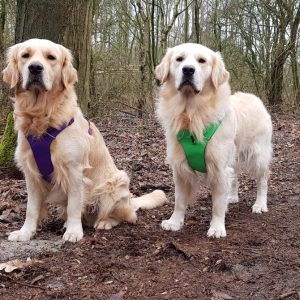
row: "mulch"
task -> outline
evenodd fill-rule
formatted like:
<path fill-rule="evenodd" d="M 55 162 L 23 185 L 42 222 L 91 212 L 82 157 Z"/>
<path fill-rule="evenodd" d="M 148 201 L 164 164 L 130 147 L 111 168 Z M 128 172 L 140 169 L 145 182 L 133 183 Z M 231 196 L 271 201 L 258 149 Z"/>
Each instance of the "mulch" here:
<path fill-rule="evenodd" d="M 270 212 L 260 215 L 251 214 L 251 207 L 255 199 L 255 183 L 247 175 L 242 175 L 239 204 L 231 204 L 226 218 L 227 237 L 222 239 L 210 239 L 206 237 L 211 214 L 211 198 L 208 190 L 204 187 L 200 187 L 199 195 L 194 207 L 190 208 L 186 217 L 186 225 L 180 232 L 165 232 L 160 227 L 161 220 L 169 217 L 173 209 L 174 191 L 171 171 L 165 162 L 166 151 L 163 131 L 153 117 L 142 119 L 121 116 L 97 120 L 98 125 L 113 156 L 118 167 L 127 171 L 131 178 L 131 191 L 138 196 L 158 188 L 163 189 L 167 194 L 170 201 L 162 207 L 149 211 L 138 211 L 138 225 L 123 224 L 109 231 L 95 231 L 91 229 L 85 229 L 85 237 L 77 244 L 65 243 L 59 252 L 51 253 L 42 253 L 36 258 L 43 262 L 10 273 L 0 272 L 0 299 L 108 299 L 112 300 L 127 299 L 263 299 L 300 299 L 300 113 L 289 110 L 272 112 L 274 131 L 274 156 L 268 196 Z M 25 217 L 26 195 L 24 180 L 7 175 L 3 169 L 0 173 L 0 241 L 6 238 L 5 233 L 20 227 Z M 62 222 L 52 215 L 43 224 L 35 239 L 50 240 L 62 235 Z"/>

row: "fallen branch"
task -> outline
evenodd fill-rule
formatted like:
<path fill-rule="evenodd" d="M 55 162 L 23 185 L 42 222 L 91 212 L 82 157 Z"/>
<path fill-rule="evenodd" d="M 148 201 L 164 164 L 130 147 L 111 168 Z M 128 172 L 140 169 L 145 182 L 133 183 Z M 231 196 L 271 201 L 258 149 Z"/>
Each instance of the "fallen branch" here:
<path fill-rule="evenodd" d="M 130 115 L 134 117 L 135 117 L 137 116 L 132 113 L 126 111 L 120 110 L 115 109 L 116 111 L 126 114 Z"/>
<path fill-rule="evenodd" d="M 137 108 L 123 102 L 119 101 L 115 101 L 114 103 L 120 104 L 130 108 L 138 111 L 143 112 L 141 109 Z"/>
<path fill-rule="evenodd" d="M 298 291 L 291 291 L 286 293 L 285 293 L 279 296 L 279 299 L 284 299 L 295 294 L 297 294 L 299 299 L 300 299 L 299 295 L 300 294 L 296 292 Z"/>
<path fill-rule="evenodd" d="M 19 281 L 12 279 L 11 277 L 4 274 L 0 273 L 0 277 L 1 276 L 8 279 L 14 283 L 24 286 L 34 288 L 45 290 L 48 290 L 45 288 L 40 286 L 28 284 L 27 283 L 23 283 Z"/>

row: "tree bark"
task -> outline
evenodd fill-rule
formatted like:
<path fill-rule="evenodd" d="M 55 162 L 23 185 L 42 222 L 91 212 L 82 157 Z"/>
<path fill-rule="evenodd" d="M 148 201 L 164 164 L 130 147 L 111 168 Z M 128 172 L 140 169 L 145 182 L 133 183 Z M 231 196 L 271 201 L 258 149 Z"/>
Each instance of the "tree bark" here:
<path fill-rule="evenodd" d="M 284 65 L 287 58 L 287 55 L 283 54 L 281 56 L 278 52 L 275 57 L 276 57 L 273 61 L 271 67 L 270 84 L 271 82 L 270 88 L 267 95 L 268 99 L 270 105 L 281 105 L 282 103 L 283 78 Z"/>
<path fill-rule="evenodd" d="M 71 7 L 69 24 L 66 28 L 63 39 L 63 43 L 72 50 L 74 59 L 74 66 L 77 70 L 79 80 L 77 89 L 77 93 L 80 105 L 84 113 L 88 113 L 88 109 L 90 97 L 90 75 L 91 53 L 91 35 L 92 29 L 93 7 L 93 0 L 78 0 L 74 1 L 69 1 L 72 3 Z"/>
<path fill-rule="evenodd" d="M 188 9 L 185 10 L 184 19 L 184 41 L 186 44 L 189 40 L 189 13 Z M 184 2 L 185 7 L 189 6 L 188 5 L 188 1 L 186 0 Z"/>
<path fill-rule="evenodd" d="M 93 7 L 94 0 L 79 0 L 75 1 L 69 0 L 62 1 L 58 0 L 17 0 L 17 9 L 15 33 L 15 42 L 18 43 L 33 38 L 48 39 L 56 43 L 62 44 L 72 50 L 74 58 L 74 65 L 78 71 L 79 83 L 77 87 L 78 100 L 84 113 L 88 113 L 88 107 L 90 87 L 89 85 L 90 77 L 91 41 L 91 31 Z M 9 155 L 14 152 L 16 141 L 16 136 L 12 134 L 13 129 L 12 118 L 9 118 L 6 131 L 1 142 L 0 153 L 0 166 L 12 165 L 13 161 Z M 6 2 L 2 0 L 1 4 Z"/>
<path fill-rule="evenodd" d="M 74 58 L 74 66 L 78 71 L 79 82 L 76 88 L 80 105 L 84 113 L 88 113 L 90 69 L 91 53 L 91 33 L 93 6 L 93 0 L 79 0 L 75 1 L 69 0 L 62 1 L 58 0 L 17 0 L 17 11 L 15 37 L 16 43 L 32 38 L 37 38 L 48 39 L 56 43 L 62 44 L 72 50 Z"/>
<path fill-rule="evenodd" d="M 150 47 L 149 49 L 150 33 L 150 16 L 146 8 L 146 12 L 144 12 L 142 4 L 138 0 L 137 5 L 141 19 L 142 25 L 140 28 L 140 36 L 141 40 L 139 48 L 139 59 L 140 81 L 140 91 L 138 97 L 138 104 L 137 102 L 138 110 L 138 114 L 141 119 L 145 110 L 147 99 L 146 97 L 147 93 L 148 80 L 147 76 L 147 72 L 146 68 L 149 61 L 149 57 L 151 54 L 149 53 Z"/>
<path fill-rule="evenodd" d="M 271 85 L 267 95 L 269 104 L 274 105 L 281 105 L 283 101 L 282 97 L 283 85 L 283 79 L 284 65 L 287 59 L 293 52 L 296 48 L 296 40 L 300 22 L 300 3 L 296 8 L 296 13 L 293 17 L 293 9 L 285 4 L 282 0 L 277 0 L 278 4 L 285 9 L 279 13 L 281 13 L 279 20 L 278 34 L 279 38 L 279 42 L 277 46 L 271 67 L 271 75 L 270 79 Z M 291 27 L 291 32 L 290 37 L 288 41 L 286 39 L 286 31 L 289 23 Z M 299 94 L 298 90 L 296 94 Z"/>
<path fill-rule="evenodd" d="M 197 43 L 201 43 L 200 28 L 200 19 L 199 17 L 201 1 L 199 4 L 199 0 L 194 0 L 193 13 L 193 29 L 192 34 L 196 35 L 195 36 L 195 42 Z"/>
<path fill-rule="evenodd" d="M 6 125 L 3 136 L 1 140 L 0 147 L 0 167 L 11 167 L 14 163 L 14 152 L 15 152 L 17 136 L 15 131 L 14 128 L 13 113 L 9 113 L 7 120 Z"/>
<path fill-rule="evenodd" d="M 298 72 L 298 66 L 297 53 L 297 49 L 295 48 L 291 54 L 291 62 L 293 81 L 293 85 L 294 91 L 295 101 L 294 101 L 297 106 L 300 106 L 300 80 Z"/>
<path fill-rule="evenodd" d="M 1 4 L 0 9 L 1 9 L 0 14 L 0 57 L 2 57 L 4 52 L 4 33 L 6 18 L 7 1 L 5 0 L 1 0 Z"/>

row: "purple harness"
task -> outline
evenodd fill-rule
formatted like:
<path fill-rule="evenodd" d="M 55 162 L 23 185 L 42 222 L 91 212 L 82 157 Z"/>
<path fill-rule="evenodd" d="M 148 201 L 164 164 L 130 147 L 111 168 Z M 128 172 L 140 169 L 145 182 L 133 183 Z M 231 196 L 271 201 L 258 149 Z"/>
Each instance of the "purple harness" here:
<path fill-rule="evenodd" d="M 32 150 L 35 161 L 43 179 L 50 183 L 51 181 L 51 175 L 53 172 L 54 168 L 52 163 L 51 158 L 50 146 L 52 142 L 62 131 L 73 123 L 75 119 L 71 119 L 69 123 L 64 125 L 59 129 L 54 128 L 50 126 L 42 136 L 38 138 L 34 136 L 30 135 L 26 136 Z M 89 125 L 88 134 L 92 136 L 92 129 L 90 126 L 90 122 L 87 118 Z"/>

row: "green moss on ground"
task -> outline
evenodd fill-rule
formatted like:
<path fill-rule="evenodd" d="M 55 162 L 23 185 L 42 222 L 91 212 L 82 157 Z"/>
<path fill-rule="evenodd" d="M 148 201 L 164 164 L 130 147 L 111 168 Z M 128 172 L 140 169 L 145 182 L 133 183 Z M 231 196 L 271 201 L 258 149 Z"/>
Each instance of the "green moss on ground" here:
<path fill-rule="evenodd" d="M 0 167 L 9 167 L 14 165 L 14 156 L 16 145 L 17 139 L 17 135 L 14 129 L 14 126 L 13 113 L 9 113 L 8 115 L 5 129 L 4 134 L 1 140 L 0 147 Z"/>

